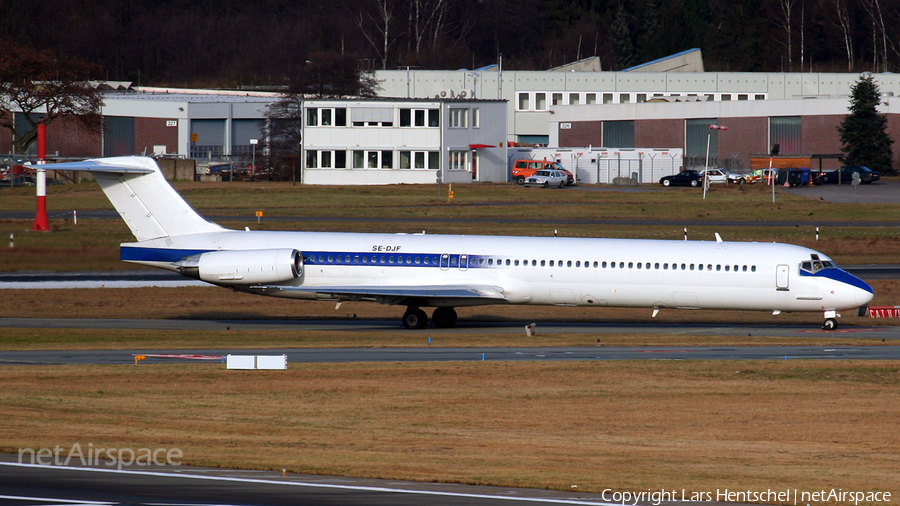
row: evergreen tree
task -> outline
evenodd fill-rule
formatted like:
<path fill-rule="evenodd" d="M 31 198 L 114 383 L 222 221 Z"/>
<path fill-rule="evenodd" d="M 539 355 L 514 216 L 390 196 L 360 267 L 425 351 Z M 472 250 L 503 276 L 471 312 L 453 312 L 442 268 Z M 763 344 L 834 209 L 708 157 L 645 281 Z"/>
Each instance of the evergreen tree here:
<path fill-rule="evenodd" d="M 634 65 L 635 59 L 635 53 L 634 46 L 631 39 L 631 34 L 627 17 L 623 4 L 620 3 L 614 20 L 610 28 L 610 36 L 617 53 L 617 58 L 618 68 L 621 69 Z"/>
<path fill-rule="evenodd" d="M 842 145 L 842 150 L 845 154 L 843 161 L 849 165 L 864 165 L 883 174 L 891 174 L 893 170 L 893 156 L 891 146 L 893 142 L 886 131 L 887 119 L 885 115 L 878 113 L 877 107 L 880 102 L 879 88 L 870 74 L 860 78 L 851 89 L 849 113 L 838 128 Z"/>

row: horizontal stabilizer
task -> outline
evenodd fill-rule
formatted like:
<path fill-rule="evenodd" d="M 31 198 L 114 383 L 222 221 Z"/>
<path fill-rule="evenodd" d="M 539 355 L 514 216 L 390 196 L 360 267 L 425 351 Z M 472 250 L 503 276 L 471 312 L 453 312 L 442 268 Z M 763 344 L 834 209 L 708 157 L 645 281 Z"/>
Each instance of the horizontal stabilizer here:
<path fill-rule="evenodd" d="M 102 159 L 97 159 L 78 162 L 71 162 L 45 165 L 43 168 L 50 170 L 67 170 L 82 171 L 99 172 L 115 174 L 146 174 L 153 173 L 154 169 L 139 165 L 130 165 L 117 163 Z M 117 158 L 108 160 L 119 160 L 119 156 Z"/>

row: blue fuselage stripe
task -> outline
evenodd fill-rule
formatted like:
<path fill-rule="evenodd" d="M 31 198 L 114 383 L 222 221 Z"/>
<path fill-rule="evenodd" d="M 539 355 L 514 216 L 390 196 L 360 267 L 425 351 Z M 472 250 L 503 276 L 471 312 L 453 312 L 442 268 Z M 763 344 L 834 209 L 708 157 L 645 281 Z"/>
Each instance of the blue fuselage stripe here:
<path fill-rule="evenodd" d="M 801 270 L 799 275 L 806 277 L 822 277 L 850 285 L 874 294 L 874 290 L 866 282 L 855 276 L 839 268 L 828 268 L 819 271 L 813 274 L 806 271 Z"/>

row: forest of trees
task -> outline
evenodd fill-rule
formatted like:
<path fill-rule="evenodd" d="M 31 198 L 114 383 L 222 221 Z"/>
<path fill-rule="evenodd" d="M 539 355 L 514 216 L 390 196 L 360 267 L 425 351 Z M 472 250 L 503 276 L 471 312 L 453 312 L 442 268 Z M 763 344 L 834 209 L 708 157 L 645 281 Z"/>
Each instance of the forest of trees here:
<path fill-rule="evenodd" d="M 235 87 L 281 87 L 293 80 L 316 55 L 355 59 L 363 69 L 395 68 L 399 65 L 419 65 L 424 69 L 472 68 L 495 63 L 502 52 L 504 69 L 545 69 L 592 55 L 600 56 L 603 70 L 616 70 L 691 48 L 702 48 L 707 71 L 883 72 L 900 70 L 900 0 L 516 0 L 114 0 L 6 0 L 0 4 L 0 37 L 101 65 L 101 75 L 88 76 L 93 79 L 123 80 L 148 85 Z"/>

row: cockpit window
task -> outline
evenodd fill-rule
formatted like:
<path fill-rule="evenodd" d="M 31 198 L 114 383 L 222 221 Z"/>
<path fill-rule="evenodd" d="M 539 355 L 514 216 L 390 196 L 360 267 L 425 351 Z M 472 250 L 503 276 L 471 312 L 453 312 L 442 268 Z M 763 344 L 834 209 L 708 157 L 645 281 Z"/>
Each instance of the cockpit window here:
<path fill-rule="evenodd" d="M 813 274 L 824 269 L 832 269 L 837 267 L 830 261 L 824 260 L 820 260 L 817 258 L 810 261 L 806 261 L 802 262 L 800 266 L 801 270 L 809 273 Z"/>

